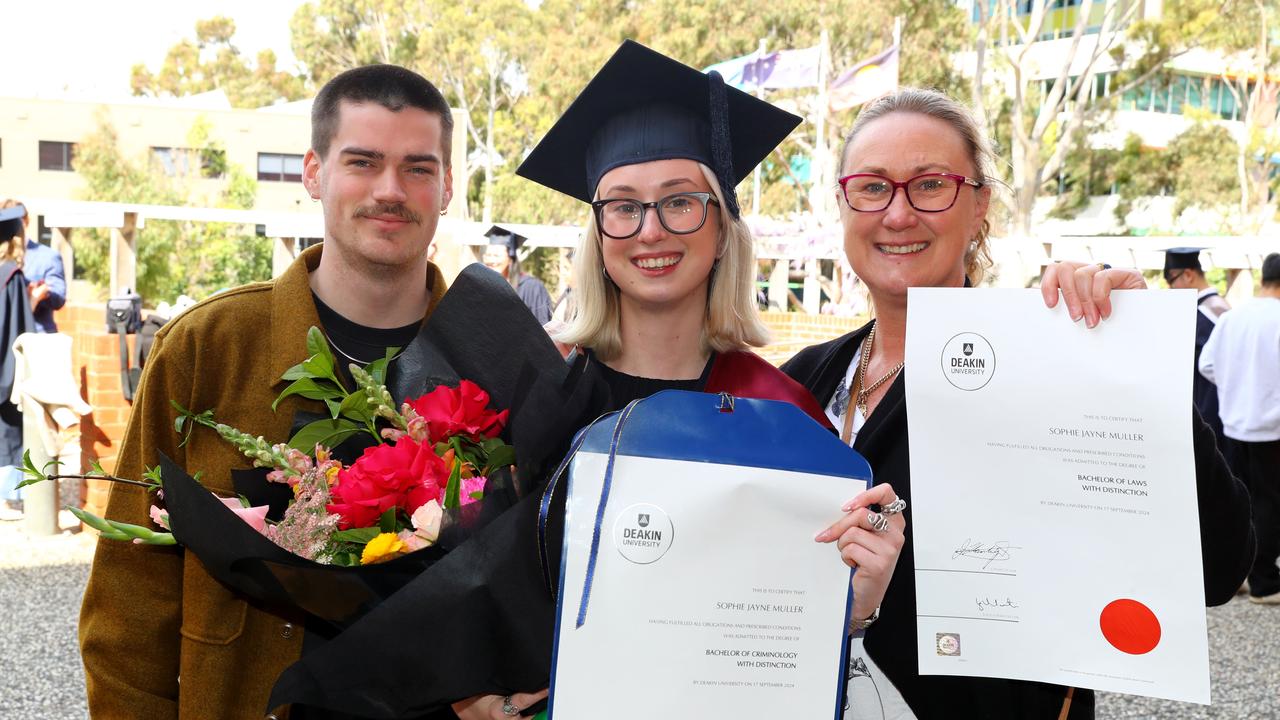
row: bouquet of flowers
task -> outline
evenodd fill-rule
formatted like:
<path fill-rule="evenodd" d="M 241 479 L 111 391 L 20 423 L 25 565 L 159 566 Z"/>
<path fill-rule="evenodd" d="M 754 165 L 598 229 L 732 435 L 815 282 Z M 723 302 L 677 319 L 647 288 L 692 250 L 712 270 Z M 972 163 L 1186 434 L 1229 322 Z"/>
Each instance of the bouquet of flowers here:
<path fill-rule="evenodd" d="M 197 426 L 209 426 L 259 466 L 271 469 L 265 479 L 291 487 L 294 498 L 278 521 L 268 520 L 268 505 L 252 507 L 242 498 L 220 498 L 230 510 L 283 549 L 315 563 L 351 566 L 384 562 L 437 543 L 447 511 L 459 511 L 483 498 L 488 477 L 515 463 L 515 451 L 499 437 L 509 413 L 490 409 L 488 393 L 471 381 L 463 380 L 455 387 L 441 386 L 396 408 L 384 383 L 388 361 L 399 349 L 367 366 L 349 368 L 356 387 L 349 392 L 337 375 L 335 360 L 319 328 L 311 327 L 306 344 L 313 355 L 284 374 L 283 380 L 291 381 L 275 402 L 293 394 L 324 401 L 331 416 L 303 426 L 288 442 L 275 444 L 214 421 L 212 411 L 195 414 L 173 402 L 179 414 L 175 430 L 189 433 Z M 174 544 L 173 534 L 104 519 L 76 509 L 79 517 L 109 538 L 155 544 Z M 362 432 L 378 441 L 348 466 L 333 458 L 330 447 Z M 163 495 L 163 474 L 152 469 L 139 481 Z M 55 477 L 35 468 L 27 457 L 25 484 Z M 167 531 L 170 527 L 169 512 L 153 504 L 150 518 Z M 96 469 L 92 476 L 118 480 Z"/>

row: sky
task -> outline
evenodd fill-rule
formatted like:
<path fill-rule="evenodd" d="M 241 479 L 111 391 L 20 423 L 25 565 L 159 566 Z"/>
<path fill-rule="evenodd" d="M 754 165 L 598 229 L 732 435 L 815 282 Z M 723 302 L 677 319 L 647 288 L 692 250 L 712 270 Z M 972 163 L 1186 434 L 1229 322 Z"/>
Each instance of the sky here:
<path fill-rule="evenodd" d="M 7 68 L 0 95 L 15 97 L 55 97 L 70 96 L 106 99 L 129 96 L 130 69 L 140 61 L 154 71 L 160 68 L 167 50 L 183 38 L 194 38 L 195 21 L 215 15 L 230 16 L 236 23 L 237 32 L 232 41 L 246 57 L 253 58 L 260 49 L 274 49 L 280 69 L 295 69 L 296 62 L 289 48 L 289 19 L 304 0 L 221 0 L 211 3 L 188 0 L 33 0 L 13 3 L 5 9 L 6 65 L 18 58 L 24 59 Z"/>

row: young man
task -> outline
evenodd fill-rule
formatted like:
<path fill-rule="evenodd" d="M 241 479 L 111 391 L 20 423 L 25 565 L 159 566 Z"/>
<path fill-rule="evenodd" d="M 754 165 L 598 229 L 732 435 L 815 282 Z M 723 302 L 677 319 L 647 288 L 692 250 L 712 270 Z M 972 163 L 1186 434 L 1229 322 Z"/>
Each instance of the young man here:
<path fill-rule="evenodd" d="M 271 440 L 287 440 L 296 411 L 322 412 L 315 402 L 290 396 L 271 412 L 283 371 L 306 358 L 305 335 L 309 326 L 321 326 L 342 365 L 382 358 L 387 347 L 407 345 L 446 290 L 442 275 L 426 258 L 436 227 L 452 196 L 450 161 L 451 113 L 439 90 L 417 74 L 399 67 L 378 64 L 345 72 L 324 85 L 313 104 L 311 148 L 304 159 L 303 186 L 324 207 L 325 243 L 304 252 L 279 279 L 224 292 L 183 313 L 157 333 L 121 448 L 116 475 L 136 478 L 164 453 L 220 494 L 235 495 L 230 470 L 250 467 L 248 461 L 212 432 L 195 432 L 186 447 L 179 447 L 170 399 L 196 411 L 214 409 L 218 420 Z M 90 713 L 96 718 L 194 718 L 209 720 L 263 717 L 270 690 L 280 672 L 299 657 L 307 638 L 296 610 L 251 605 L 210 577 L 195 556 L 177 548 L 101 541 L 82 607 L 80 632 Z M 152 498 L 140 487 L 113 485 L 106 515 L 113 519 L 146 525 Z"/>
<path fill-rule="evenodd" d="M 1224 452 L 1233 469 L 1249 488 L 1257 545 L 1256 555 L 1248 579 L 1250 601 L 1261 604 L 1280 605 L 1280 569 L 1276 566 L 1280 552 L 1280 253 L 1271 253 L 1265 258 L 1262 268 L 1262 286 L 1254 300 L 1221 316 L 1199 360 L 1200 373 L 1217 385 L 1226 444 Z"/>

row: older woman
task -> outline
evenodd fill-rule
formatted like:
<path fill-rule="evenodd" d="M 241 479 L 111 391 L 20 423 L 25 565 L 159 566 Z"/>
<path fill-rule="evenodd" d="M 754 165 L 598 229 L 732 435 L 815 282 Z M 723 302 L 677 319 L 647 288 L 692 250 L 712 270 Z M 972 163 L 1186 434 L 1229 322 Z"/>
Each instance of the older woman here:
<path fill-rule="evenodd" d="M 962 287 L 980 282 L 990 262 L 987 244 L 992 153 L 969 113 L 960 104 L 937 92 L 905 89 L 865 107 L 854 124 L 842 150 L 839 198 L 848 261 L 870 291 L 876 319 L 860 329 L 833 341 L 803 350 L 782 369 L 811 390 L 849 443 L 869 460 L 878 482 L 891 482 L 899 496 L 910 500 L 907 418 L 904 391 L 904 352 L 908 287 Z M 922 676 L 917 672 L 915 598 L 912 548 L 909 528 L 900 570 L 890 581 L 876 624 L 866 630 L 863 661 L 882 703 L 870 713 L 875 717 L 1089 718 L 1094 714 L 1092 692 L 1038 683 L 982 678 Z M 1225 467 L 1208 427 L 1197 417 L 1194 426 L 1206 602 L 1215 605 L 1229 600 L 1247 571 L 1253 541 L 1246 492 Z M 1048 268 L 1041 283 L 1046 305 L 1055 306 L 1060 291 L 1072 319 L 1093 327 L 1110 315 L 1110 290 L 1146 287 L 1140 273 L 1092 265 L 1061 263 Z M 840 545 L 858 541 L 864 532 L 845 521 L 827 531 Z"/>

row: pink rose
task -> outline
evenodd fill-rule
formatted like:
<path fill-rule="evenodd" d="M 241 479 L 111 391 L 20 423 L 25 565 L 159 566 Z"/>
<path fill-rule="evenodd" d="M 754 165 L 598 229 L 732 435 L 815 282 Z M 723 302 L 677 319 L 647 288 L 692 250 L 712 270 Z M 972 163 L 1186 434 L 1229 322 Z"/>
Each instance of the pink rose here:
<path fill-rule="evenodd" d="M 443 460 L 434 453 L 430 445 L 415 441 L 406 435 L 392 444 L 382 444 L 371 447 L 350 467 L 340 471 L 331 491 L 332 503 L 326 507 L 329 513 L 340 515 L 339 527 L 343 529 L 373 527 L 384 512 L 393 507 L 398 507 L 408 513 L 439 496 L 448 479 L 448 472 Z"/>
<path fill-rule="evenodd" d="M 458 388 L 439 386 L 429 393 L 407 403 L 417 415 L 424 419 L 428 426 L 430 443 L 434 444 L 455 435 L 465 435 L 474 440 L 495 437 L 501 432 L 507 420 L 508 410 L 496 412 L 487 408 L 490 399 L 488 393 L 470 380 L 461 380 Z"/>

